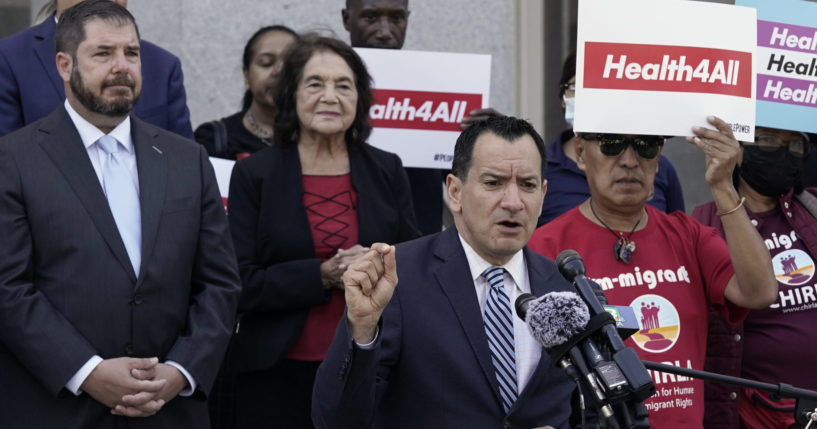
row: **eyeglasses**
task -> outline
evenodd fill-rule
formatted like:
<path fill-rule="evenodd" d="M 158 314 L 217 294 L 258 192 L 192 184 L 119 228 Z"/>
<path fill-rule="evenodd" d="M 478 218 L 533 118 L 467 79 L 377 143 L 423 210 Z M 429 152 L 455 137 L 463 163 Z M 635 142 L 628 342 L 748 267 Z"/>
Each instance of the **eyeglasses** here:
<path fill-rule="evenodd" d="M 775 135 L 755 134 L 754 145 L 763 151 L 772 152 L 782 147 L 787 148 L 794 156 L 805 156 L 809 151 L 810 145 L 804 136 L 798 136 L 790 140 L 784 140 Z M 753 145 L 750 143 L 743 143 L 748 144 Z"/>
<path fill-rule="evenodd" d="M 660 146 L 664 144 L 664 138 L 660 136 L 638 136 L 628 137 L 616 134 L 581 134 L 580 137 L 585 140 L 595 140 L 599 141 L 601 153 L 610 157 L 618 156 L 625 151 L 628 145 L 632 146 L 637 155 L 645 159 L 653 159 L 658 155 Z"/>
<path fill-rule="evenodd" d="M 576 85 L 575 87 L 575 82 L 570 82 L 562 84 L 560 86 L 563 92 L 568 92 L 575 93 Z"/>

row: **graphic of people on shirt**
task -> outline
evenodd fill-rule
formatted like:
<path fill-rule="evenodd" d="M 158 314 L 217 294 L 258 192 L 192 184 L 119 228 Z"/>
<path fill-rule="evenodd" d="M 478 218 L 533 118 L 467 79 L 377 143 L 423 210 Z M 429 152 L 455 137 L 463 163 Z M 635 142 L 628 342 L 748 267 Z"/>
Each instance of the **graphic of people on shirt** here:
<path fill-rule="evenodd" d="M 645 330 L 655 329 L 660 328 L 660 324 L 658 314 L 661 307 L 652 302 L 648 305 L 644 302 L 642 302 L 641 313 L 642 314 L 641 323 Z"/>
<path fill-rule="evenodd" d="M 679 319 L 677 311 L 669 301 L 659 295 L 642 295 L 630 304 L 640 315 L 640 324 L 641 330 L 632 336 L 633 341 L 643 350 L 651 352 L 664 352 L 673 346 L 679 335 Z"/>
<path fill-rule="evenodd" d="M 804 252 L 798 249 L 792 249 L 773 256 L 773 263 L 778 281 L 790 286 L 803 284 L 810 280 L 814 273 L 814 261 Z"/>

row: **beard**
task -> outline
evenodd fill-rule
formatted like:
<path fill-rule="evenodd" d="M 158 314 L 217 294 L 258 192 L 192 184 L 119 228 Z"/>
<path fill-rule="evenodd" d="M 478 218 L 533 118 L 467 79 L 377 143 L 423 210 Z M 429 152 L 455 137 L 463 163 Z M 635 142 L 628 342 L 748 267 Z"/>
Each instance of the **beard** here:
<path fill-rule="evenodd" d="M 139 97 L 140 93 L 135 90 L 136 86 L 133 80 L 127 75 L 118 75 L 102 83 L 100 90 L 104 90 L 108 86 L 120 85 L 129 87 L 132 95 L 130 97 L 127 90 L 119 90 L 119 96 L 110 101 L 106 101 L 102 97 L 95 94 L 85 83 L 75 63 L 73 68 L 69 82 L 72 91 L 76 99 L 89 111 L 111 117 L 119 117 L 126 116 L 131 112 Z"/>

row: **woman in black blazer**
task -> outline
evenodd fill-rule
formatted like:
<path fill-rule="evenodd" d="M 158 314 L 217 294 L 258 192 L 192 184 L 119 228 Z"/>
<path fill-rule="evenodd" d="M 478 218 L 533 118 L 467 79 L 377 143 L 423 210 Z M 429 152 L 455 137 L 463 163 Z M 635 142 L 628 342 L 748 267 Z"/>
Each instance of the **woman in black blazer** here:
<path fill-rule="evenodd" d="M 312 428 L 310 416 L 312 386 L 317 368 L 325 354 L 344 309 L 341 276 L 347 265 L 375 242 L 394 243 L 420 237 L 413 210 L 409 186 L 398 156 L 375 148 L 364 142 L 372 130 L 366 119 L 372 98 L 369 74 L 359 56 L 342 41 L 308 34 L 294 45 L 286 58 L 274 99 L 279 111 L 275 122 L 274 145 L 236 163 L 232 176 L 229 197 L 229 219 L 243 284 L 236 329 L 223 366 L 221 392 L 233 391 L 234 398 L 215 397 L 211 407 L 215 427 L 247 428 L 262 427 Z"/>

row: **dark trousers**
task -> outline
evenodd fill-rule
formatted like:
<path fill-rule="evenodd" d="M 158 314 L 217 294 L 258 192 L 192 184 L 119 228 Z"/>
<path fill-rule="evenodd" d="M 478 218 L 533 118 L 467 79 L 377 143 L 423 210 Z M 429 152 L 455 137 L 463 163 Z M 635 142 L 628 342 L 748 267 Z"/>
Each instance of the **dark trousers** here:
<path fill-rule="evenodd" d="M 311 406 L 312 390 L 317 370 L 321 362 L 312 362 L 289 360 L 285 359 L 273 368 L 261 371 L 239 374 L 231 376 L 219 375 L 211 395 L 210 406 L 212 429 L 252 429 L 256 428 L 273 429 L 278 428 L 313 429 L 311 418 Z"/>

